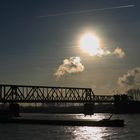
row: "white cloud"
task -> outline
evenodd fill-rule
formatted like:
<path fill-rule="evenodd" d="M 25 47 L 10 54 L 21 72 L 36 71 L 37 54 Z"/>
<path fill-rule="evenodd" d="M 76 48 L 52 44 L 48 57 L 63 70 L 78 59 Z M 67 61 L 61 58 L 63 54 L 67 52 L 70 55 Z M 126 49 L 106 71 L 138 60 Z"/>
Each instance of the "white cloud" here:
<path fill-rule="evenodd" d="M 92 53 L 93 54 L 89 56 L 95 56 L 99 57 L 108 56 L 116 55 L 117 57 L 122 58 L 125 56 L 125 53 L 122 48 L 117 47 L 117 49 L 116 47 L 114 51 L 107 50 L 106 48 L 98 48 L 98 49 L 94 54 Z"/>
<path fill-rule="evenodd" d="M 65 74 L 68 73 L 68 74 L 77 73 L 84 71 L 84 66 L 81 62 L 81 61 L 80 57 L 70 57 L 69 59 L 65 59 L 63 60 L 63 64 L 60 65 L 57 70 L 54 74 L 57 78 L 59 78 Z"/>
<path fill-rule="evenodd" d="M 125 52 L 120 48 L 118 47 L 114 50 L 113 54 L 117 55 L 121 58 L 123 58 L 125 56 Z"/>

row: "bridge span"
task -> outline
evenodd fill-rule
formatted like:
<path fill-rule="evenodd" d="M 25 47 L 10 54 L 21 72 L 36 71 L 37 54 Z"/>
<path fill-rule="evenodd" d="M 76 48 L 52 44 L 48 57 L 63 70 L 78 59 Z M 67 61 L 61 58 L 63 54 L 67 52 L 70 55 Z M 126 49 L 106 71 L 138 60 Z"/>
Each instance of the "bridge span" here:
<path fill-rule="evenodd" d="M 113 103 L 114 101 L 114 96 L 104 95 L 95 95 L 91 88 L 83 88 L 65 87 L 57 87 L 41 86 L 37 86 L 19 85 L 12 85 L 0 84 L 0 103 L 40 103 L 59 102 L 63 102 L 82 103 L 92 103 L 111 102 Z"/>

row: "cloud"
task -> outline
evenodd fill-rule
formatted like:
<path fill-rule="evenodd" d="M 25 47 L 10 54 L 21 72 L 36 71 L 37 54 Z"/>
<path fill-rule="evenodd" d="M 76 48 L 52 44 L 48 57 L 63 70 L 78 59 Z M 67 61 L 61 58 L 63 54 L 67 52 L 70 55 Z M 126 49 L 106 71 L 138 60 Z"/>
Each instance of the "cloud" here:
<path fill-rule="evenodd" d="M 107 56 L 111 56 L 115 55 L 120 58 L 123 58 L 125 55 L 125 53 L 122 48 L 117 47 L 117 49 L 116 47 L 114 51 L 110 51 L 105 48 L 101 48 L 99 47 L 97 51 L 95 51 L 97 52 L 89 56 L 95 56 L 100 57 Z"/>
<path fill-rule="evenodd" d="M 121 77 L 119 77 L 118 82 L 118 83 L 121 87 L 128 88 L 133 88 L 140 85 L 140 67 L 136 68 L 130 70 L 125 74 Z"/>
<path fill-rule="evenodd" d="M 123 58 L 125 56 L 125 52 L 120 48 L 118 47 L 114 50 L 113 54 L 117 55 L 121 58 Z"/>
<path fill-rule="evenodd" d="M 63 64 L 60 65 L 57 70 L 54 74 L 57 78 L 59 78 L 63 76 L 64 74 L 69 73 L 67 74 L 78 73 L 83 72 L 85 68 L 84 67 L 84 66 L 81 62 L 81 61 L 80 57 L 70 57 L 69 59 L 65 59 L 63 60 Z"/>
<path fill-rule="evenodd" d="M 107 50 L 105 50 L 101 48 L 97 48 L 95 52 L 94 51 L 89 53 L 90 56 L 94 56 L 101 57 L 109 55 L 111 55 L 111 52 Z M 95 49 L 94 48 L 94 50 L 95 50 Z"/>

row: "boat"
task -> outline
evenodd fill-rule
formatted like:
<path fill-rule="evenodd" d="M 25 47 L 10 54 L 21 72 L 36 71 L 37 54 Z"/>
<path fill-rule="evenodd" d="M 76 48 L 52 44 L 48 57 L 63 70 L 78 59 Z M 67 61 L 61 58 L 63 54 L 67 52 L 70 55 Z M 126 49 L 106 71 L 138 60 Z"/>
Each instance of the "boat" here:
<path fill-rule="evenodd" d="M 22 118 L 18 117 L 20 118 L 12 118 L 0 119 L 0 123 L 7 123 L 24 124 L 31 124 L 48 125 L 58 125 L 75 126 L 89 126 L 106 127 L 123 127 L 124 125 L 124 120 L 116 119 L 112 120 L 108 119 L 97 120 L 85 119 L 28 119 Z"/>

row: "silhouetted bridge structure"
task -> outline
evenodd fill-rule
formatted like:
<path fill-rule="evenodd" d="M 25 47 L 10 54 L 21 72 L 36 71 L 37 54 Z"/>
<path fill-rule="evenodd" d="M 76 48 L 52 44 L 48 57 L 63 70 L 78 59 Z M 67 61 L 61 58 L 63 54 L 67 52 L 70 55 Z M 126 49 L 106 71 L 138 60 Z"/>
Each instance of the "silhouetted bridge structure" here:
<path fill-rule="evenodd" d="M 1 84 L 0 87 L 0 103 L 41 103 L 58 102 L 62 102 L 81 103 L 101 103 L 103 102 L 105 103 L 112 102 L 113 104 L 114 100 L 114 96 L 104 95 L 95 95 L 91 88 L 82 88 L 64 87 L 57 87 L 39 86 L 34 86 L 16 85 L 9 85 Z"/>

